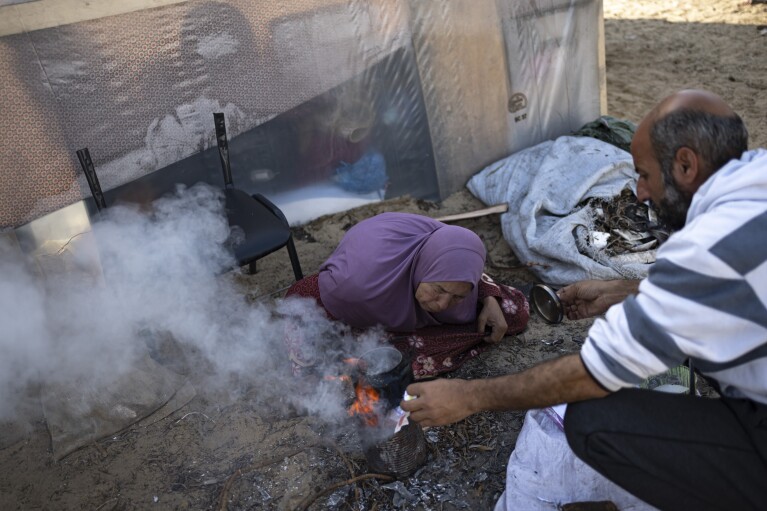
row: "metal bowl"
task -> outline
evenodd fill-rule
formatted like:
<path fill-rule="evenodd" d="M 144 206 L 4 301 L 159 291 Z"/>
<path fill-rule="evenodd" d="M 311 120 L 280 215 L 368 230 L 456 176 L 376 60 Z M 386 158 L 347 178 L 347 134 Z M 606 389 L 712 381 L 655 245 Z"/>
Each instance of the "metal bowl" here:
<path fill-rule="evenodd" d="M 359 360 L 360 366 L 366 376 L 371 376 L 380 375 L 392 371 L 399 365 L 403 358 L 402 353 L 394 347 L 380 347 L 371 350 L 362 355 Z"/>
<path fill-rule="evenodd" d="M 564 314 L 564 308 L 561 301 L 553 289 L 543 284 L 535 284 L 530 293 L 530 302 L 535 312 L 539 315 L 547 322 L 553 324 L 559 323 L 563 320 Z"/>

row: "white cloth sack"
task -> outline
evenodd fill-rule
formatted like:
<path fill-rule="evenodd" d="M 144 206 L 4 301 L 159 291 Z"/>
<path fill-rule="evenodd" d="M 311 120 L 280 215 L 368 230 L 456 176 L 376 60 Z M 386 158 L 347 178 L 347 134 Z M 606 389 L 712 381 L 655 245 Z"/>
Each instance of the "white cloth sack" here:
<path fill-rule="evenodd" d="M 622 511 L 652 511 L 657 509 L 638 499 L 601 475 L 575 456 L 568 444 L 559 418 L 552 409 L 528 411 L 507 467 L 506 488 L 495 506 L 495 511 L 555 511 L 560 505 L 572 502 L 593 501 L 611 501 Z"/>
<path fill-rule="evenodd" d="M 573 231 L 577 225 L 589 226 L 591 222 L 585 209 L 573 212 L 577 205 L 587 199 L 596 197 L 609 199 L 618 195 L 625 186 L 636 189 L 636 178 L 630 154 L 610 144 L 588 137 L 565 136 L 523 150 L 490 165 L 471 178 L 467 186 L 474 195 L 488 205 L 508 203 L 509 211 L 501 216 L 503 235 L 523 264 L 532 263 L 531 269 L 542 281 L 556 285 L 566 285 L 583 279 L 596 279 L 645 278 L 650 265 L 630 257 L 603 257 L 599 261 L 578 252 Z M 653 256 L 644 260 L 655 260 Z"/>

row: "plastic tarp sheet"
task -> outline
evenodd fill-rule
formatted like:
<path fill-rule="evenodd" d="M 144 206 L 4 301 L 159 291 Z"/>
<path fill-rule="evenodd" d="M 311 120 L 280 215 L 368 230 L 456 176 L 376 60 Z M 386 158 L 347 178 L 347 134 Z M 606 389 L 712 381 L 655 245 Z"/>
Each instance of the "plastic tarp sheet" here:
<path fill-rule="evenodd" d="M 577 227 L 592 225 L 589 209 L 577 207 L 584 200 L 596 197 L 608 199 L 617 196 L 627 186 L 635 189 L 636 176 L 630 154 L 610 144 L 588 137 L 576 137 L 564 136 L 516 153 L 485 168 L 471 179 L 467 186 L 474 195 L 487 204 L 509 203 L 509 211 L 500 216 L 504 237 L 523 264 L 530 264 L 532 271 L 544 281 L 556 285 L 566 285 L 579 280 L 592 279 L 602 280 L 645 277 L 654 258 L 654 251 L 644 258 L 616 256 L 596 259 L 579 251 L 575 231 Z"/>
<path fill-rule="evenodd" d="M 496 504 L 495 511 L 552 511 L 560 509 L 559 505 L 575 502 L 612 501 L 622 511 L 652 511 L 656 508 L 638 499 L 610 481 L 577 458 L 568 445 L 562 425 L 562 419 L 551 408 L 543 410 L 532 410 L 528 412 L 507 466 L 506 489 Z"/>
<path fill-rule="evenodd" d="M 549 138 L 568 133 L 599 115 L 604 107 L 604 73 L 601 0 L 453 0 L 441 3 L 409 0 L 170 1 L 126 0 L 116 7 L 106 0 L 60 5 L 54 0 L 0 6 L 0 115 L 6 120 L 0 127 L 0 228 L 17 227 L 91 195 L 74 151 L 88 146 L 105 191 L 128 186 L 140 197 L 142 177 L 215 147 L 212 112 L 226 113 L 235 185 L 249 192 L 260 192 L 284 209 L 289 220 L 296 224 L 330 211 L 406 194 L 424 198 L 442 198 L 460 189 L 475 171 L 504 155 Z M 370 170 L 387 178 L 350 180 L 336 174 L 365 158 L 376 159 L 383 161 Z M 201 179 L 220 186 L 223 182 L 217 158 L 210 158 Z"/>

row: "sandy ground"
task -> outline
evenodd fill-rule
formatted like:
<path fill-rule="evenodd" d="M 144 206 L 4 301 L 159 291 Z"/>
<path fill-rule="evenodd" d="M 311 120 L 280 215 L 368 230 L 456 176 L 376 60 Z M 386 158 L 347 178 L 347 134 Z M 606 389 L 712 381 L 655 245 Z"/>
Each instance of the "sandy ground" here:
<path fill-rule="evenodd" d="M 145 427 L 135 427 L 85 447 L 58 462 L 53 459 L 45 421 L 38 419 L 27 437 L 0 451 L 0 509 L 81 509 L 104 510 L 151 509 L 333 509 L 491 509 L 504 486 L 505 466 L 524 418 L 522 413 L 479 414 L 453 426 L 428 430 L 429 459 L 424 468 L 404 484 L 385 487 L 385 481 L 368 480 L 343 487 L 313 500 L 314 496 L 337 483 L 368 471 L 353 431 L 331 430 L 323 423 L 254 388 L 237 402 L 228 402 L 201 387 L 196 398 L 166 419 Z M 759 33 L 767 23 L 767 5 L 746 5 L 737 0 L 664 1 L 605 0 L 608 110 L 611 115 L 637 121 L 658 99 L 682 87 L 708 88 L 726 98 L 744 118 L 751 132 L 752 147 L 767 145 L 767 36 Z M 577 351 L 590 321 L 568 322 L 550 327 L 534 316 L 527 331 L 504 342 L 461 368 L 455 376 L 474 378 L 507 373 L 563 353 Z M 438 205 L 410 199 L 394 200 L 319 219 L 295 231 L 298 251 L 305 273 L 313 272 L 328 255 L 350 224 L 383 211 L 409 211 L 437 217 L 483 206 L 464 190 Z M 519 264 L 503 239 L 496 216 L 459 223 L 481 234 L 490 254 L 487 270 L 500 280 L 527 289 L 534 279 Z M 286 258 L 281 253 L 262 260 L 257 274 L 235 276 L 249 299 L 257 300 L 290 284 L 292 277 Z M 562 339 L 554 347 L 540 341 Z M 415 499 L 407 504 L 405 488 Z"/>

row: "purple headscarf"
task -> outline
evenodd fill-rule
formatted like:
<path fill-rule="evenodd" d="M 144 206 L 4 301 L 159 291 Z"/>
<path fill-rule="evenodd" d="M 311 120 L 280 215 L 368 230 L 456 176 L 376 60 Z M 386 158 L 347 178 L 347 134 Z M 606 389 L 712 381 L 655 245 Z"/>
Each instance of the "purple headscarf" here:
<path fill-rule="evenodd" d="M 321 267 L 319 274 L 319 289 L 323 304 L 332 315 L 354 327 L 363 328 L 380 324 L 390 331 L 407 332 L 424 326 L 444 323 L 462 324 L 472 322 L 476 317 L 478 285 L 484 266 L 486 252 L 483 243 L 475 233 L 462 227 L 447 225 L 424 216 L 404 213 L 384 213 L 359 223 L 349 230 L 335 251 Z M 472 292 L 458 304 L 437 314 L 431 314 L 421 308 L 414 295 L 419 282 L 468 282 L 473 284 Z"/>

